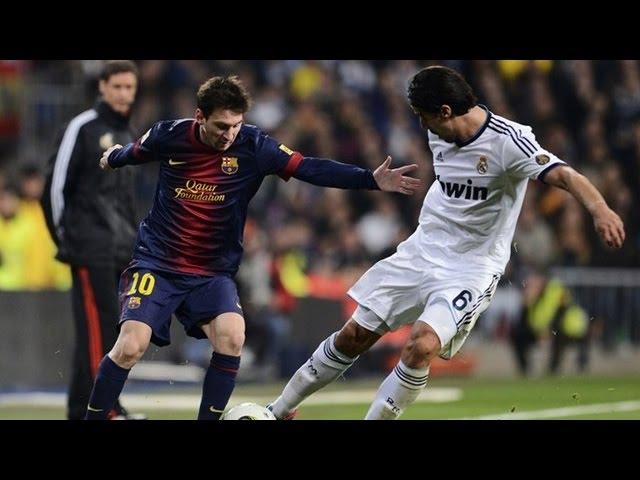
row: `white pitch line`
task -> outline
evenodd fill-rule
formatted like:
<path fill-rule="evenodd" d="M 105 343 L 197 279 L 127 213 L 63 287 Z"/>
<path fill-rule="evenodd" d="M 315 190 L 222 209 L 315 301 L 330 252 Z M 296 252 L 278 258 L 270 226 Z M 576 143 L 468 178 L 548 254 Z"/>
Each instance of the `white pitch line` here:
<path fill-rule="evenodd" d="M 539 410 L 518 412 L 519 413 L 508 413 L 488 415 L 476 417 L 470 417 L 460 418 L 460 420 L 516 420 L 539 419 L 549 419 L 561 417 L 567 417 L 593 414 L 634 411 L 640 410 L 640 401 L 626 401 L 620 402 L 597 404 Z"/>
<path fill-rule="evenodd" d="M 129 409 L 154 410 L 198 410 L 201 396 L 193 394 L 174 395 L 160 394 L 126 394 L 122 395 L 123 402 Z M 0 406 L 18 406 L 63 407 L 66 403 L 66 394 L 56 393 L 33 392 L 35 393 L 24 393 L 4 394 L 0 395 Z M 353 391 L 320 392 L 305 400 L 305 405 L 337 405 L 369 403 L 374 399 L 376 390 L 357 390 Z M 458 388 L 433 388 L 423 391 L 416 401 L 420 403 L 438 403 L 458 401 L 462 398 L 462 390 Z M 273 400 L 277 395 L 268 396 L 260 395 L 250 396 L 244 395 L 231 397 L 229 405 L 247 402 L 265 404 Z"/>
<path fill-rule="evenodd" d="M 513 420 L 546 419 L 605 413 L 636 411 L 640 410 L 640 400 L 595 404 L 558 408 L 460 418 L 460 420 Z M 150 410 L 197 410 L 200 400 L 199 395 L 133 394 L 123 394 L 123 400 L 127 406 L 133 409 Z M 0 395 L 0 407 L 19 406 L 32 406 L 58 408 L 66 406 L 66 395 L 61 393 L 53 393 L 36 392 L 32 393 L 24 393 L 4 394 Z M 358 390 L 353 391 L 319 392 L 305 401 L 305 405 L 338 405 L 364 403 L 371 402 L 375 395 L 375 390 Z M 423 392 L 417 400 L 418 403 L 427 402 L 451 402 L 460 400 L 462 396 L 462 390 L 455 388 L 431 388 Z M 274 396 L 243 396 L 232 396 L 229 404 L 232 405 L 248 401 L 265 404 L 272 400 Z"/>
<path fill-rule="evenodd" d="M 355 391 L 320 392 L 305 400 L 304 405 L 350 404 L 369 403 L 375 398 L 376 390 L 358 390 Z M 457 401 L 462 398 L 462 390 L 458 388 L 428 388 L 422 392 L 415 402 L 420 403 L 440 403 Z M 272 400 L 274 398 L 268 398 L 267 402 Z"/>

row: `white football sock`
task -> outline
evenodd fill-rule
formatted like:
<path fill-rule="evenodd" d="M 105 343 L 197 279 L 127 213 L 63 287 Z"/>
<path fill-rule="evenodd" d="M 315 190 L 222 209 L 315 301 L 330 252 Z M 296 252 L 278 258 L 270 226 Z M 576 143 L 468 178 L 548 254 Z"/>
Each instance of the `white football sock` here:
<path fill-rule="evenodd" d="M 425 387 L 428 379 L 429 368 L 423 369 L 413 369 L 408 367 L 400 360 L 394 369 L 381 384 L 378 390 L 375 398 L 369 410 L 366 415 L 365 420 L 395 420 L 401 415 L 405 408 L 409 406 L 418 396 Z"/>
<path fill-rule="evenodd" d="M 301 402 L 313 393 L 330 383 L 341 375 L 356 361 L 358 357 L 351 358 L 338 351 L 333 344 L 338 333 L 336 332 L 321 343 L 309 360 L 298 369 L 286 385 L 282 393 L 270 406 L 273 412 L 277 418 L 284 418 L 291 414 Z"/>

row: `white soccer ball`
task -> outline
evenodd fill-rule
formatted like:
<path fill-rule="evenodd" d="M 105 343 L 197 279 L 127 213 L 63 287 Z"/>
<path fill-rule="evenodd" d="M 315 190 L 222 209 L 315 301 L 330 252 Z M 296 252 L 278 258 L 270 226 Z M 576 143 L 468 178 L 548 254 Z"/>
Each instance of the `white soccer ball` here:
<path fill-rule="evenodd" d="M 246 402 L 233 407 L 225 412 L 221 417 L 221 420 L 276 420 L 276 418 L 272 412 L 267 408 L 257 404 L 256 403 Z"/>

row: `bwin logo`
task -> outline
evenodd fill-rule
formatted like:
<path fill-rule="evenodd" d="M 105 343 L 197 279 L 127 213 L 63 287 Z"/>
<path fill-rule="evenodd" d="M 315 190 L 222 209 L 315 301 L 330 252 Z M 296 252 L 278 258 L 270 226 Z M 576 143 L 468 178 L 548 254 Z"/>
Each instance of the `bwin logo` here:
<path fill-rule="evenodd" d="M 438 174 L 436 178 L 445 194 L 450 197 L 455 198 L 460 198 L 464 195 L 464 199 L 482 200 L 486 200 L 488 193 L 488 188 L 484 187 L 472 187 L 472 181 L 467 179 L 467 185 L 441 181 Z"/>

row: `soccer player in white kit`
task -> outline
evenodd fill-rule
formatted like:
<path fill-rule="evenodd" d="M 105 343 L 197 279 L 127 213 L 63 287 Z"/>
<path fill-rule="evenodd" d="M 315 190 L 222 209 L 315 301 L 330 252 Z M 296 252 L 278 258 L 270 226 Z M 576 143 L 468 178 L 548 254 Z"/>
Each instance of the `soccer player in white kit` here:
<path fill-rule="evenodd" d="M 323 341 L 309 359 L 292 377 L 279 397 L 269 407 L 279 419 L 291 418 L 303 400 L 338 377 L 383 335 L 404 325 L 415 322 L 398 364 L 382 383 L 365 419 L 397 419 L 427 385 L 430 362 L 436 355 L 448 360 L 458 352 L 480 315 L 488 306 L 510 257 L 511 243 L 529 179 L 542 181 L 570 192 L 592 215 L 597 233 L 611 247 L 620 248 L 625 236 L 623 224 L 589 180 L 538 144 L 531 128 L 498 116 L 479 104 L 470 86 L 460 74 L 446 67 L 434 66 L 423 69 L 412 78 L 408 90 L 408 99 L 423 128 L 428 130 L 429 146 L 433 154 L 436 180 L 426 194 L 416 231 L 399 245 L 395 254 L 378 262 L 360 278 L 348 293 L 359 304 L 351 318 L 342 329 Z"/>

